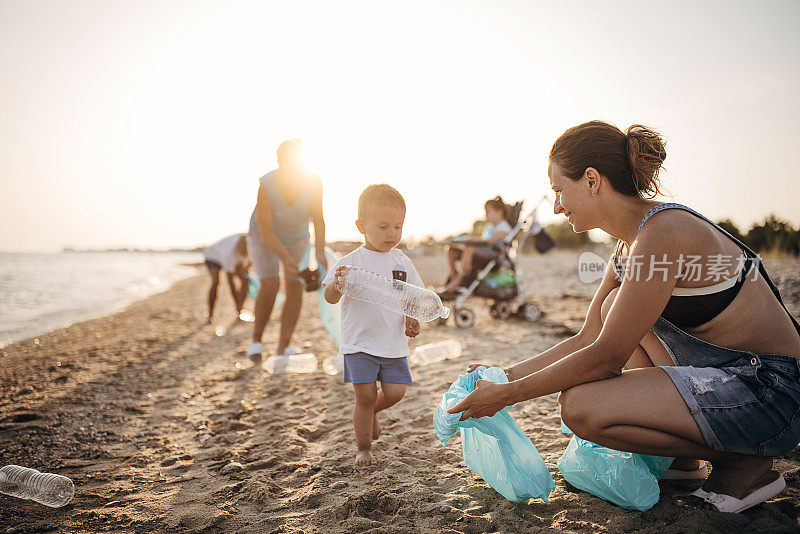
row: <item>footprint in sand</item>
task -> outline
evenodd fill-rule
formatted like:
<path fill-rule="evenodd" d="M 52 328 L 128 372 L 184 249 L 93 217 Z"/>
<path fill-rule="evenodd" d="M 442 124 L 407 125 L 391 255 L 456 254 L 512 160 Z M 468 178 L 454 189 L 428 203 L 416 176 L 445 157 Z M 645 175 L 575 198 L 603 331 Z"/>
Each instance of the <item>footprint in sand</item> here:
<path fill-rule="evenodd" d="M 296 429 L 298 435 L 312 442 L 317 440 L 321 437 L 327 434 L 329 430 L 325 428 L 319 427 L 301 426 Z"/>

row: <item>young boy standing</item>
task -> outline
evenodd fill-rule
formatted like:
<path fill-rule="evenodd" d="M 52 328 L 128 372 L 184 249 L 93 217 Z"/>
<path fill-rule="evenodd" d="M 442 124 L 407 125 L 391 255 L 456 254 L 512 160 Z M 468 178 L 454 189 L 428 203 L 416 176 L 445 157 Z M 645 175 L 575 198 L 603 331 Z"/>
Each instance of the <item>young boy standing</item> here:
<path fill-rule="evenodd" d="M 356 466 L 376 464 L 372 451 L 372 441 L 379 437 L 381 429 L 377 416 L 379 412 L 395 404 L 404 396 L 407 384 L 412 382 L 408 359 L 409 351 L 407 337 L 416 337 L 420 331 L 419 321 L 387 310 L 377 304 L 361 301 L 345 296 L 342 303 L 341 316 L 342 331 L 340 349 L 344 359 L 343 381 L 352 383 L 355 391 L 354 426 L 357 447 Z M 350 265 L 393 279 L 424 287 L 422 280 L 408 257 L 395 247 L 401 239 L 406 209 L 403 197 L 393 188 L 385 184 L 368 186 L 359 197 L 357 227 L 364 236 L 364 245 L 340 259 L 323 280 L 325 299 L 332 304 L 342 299 L 343 283 Z M 381 384 L 380 392 L 376 387 L 379 380 Z"/>

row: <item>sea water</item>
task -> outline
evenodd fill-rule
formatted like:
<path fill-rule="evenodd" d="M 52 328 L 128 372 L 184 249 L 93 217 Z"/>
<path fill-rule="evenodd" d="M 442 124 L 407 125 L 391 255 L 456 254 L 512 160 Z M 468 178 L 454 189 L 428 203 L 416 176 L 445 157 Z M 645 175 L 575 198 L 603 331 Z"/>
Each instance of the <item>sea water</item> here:
<path fill-rule="evenodd" d="M 135 301 L 165 290 L 178 280 L 201 272 L 185 264 L 202 262 L 202 253 L 144 252 L 64 252 L 51 254 L 41 253 L 0 253 L 0 346 L 66 326 L 76 322 L 113 313 Z"/>

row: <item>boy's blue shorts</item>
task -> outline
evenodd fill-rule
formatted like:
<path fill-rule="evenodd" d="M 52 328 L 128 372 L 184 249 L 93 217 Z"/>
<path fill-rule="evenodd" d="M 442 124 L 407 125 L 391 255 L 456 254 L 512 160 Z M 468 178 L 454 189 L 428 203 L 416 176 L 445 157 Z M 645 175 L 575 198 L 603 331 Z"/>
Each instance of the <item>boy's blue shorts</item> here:
<path fill-rule="evenodd" d="M 344 366 L 343 373 L 343 383 L 368 383 L 378 381 L 388 383 L 407 384 L 413 382 L 407 357 L 391 358 L 374 356 L 361 352 L 343 355 Z"/>

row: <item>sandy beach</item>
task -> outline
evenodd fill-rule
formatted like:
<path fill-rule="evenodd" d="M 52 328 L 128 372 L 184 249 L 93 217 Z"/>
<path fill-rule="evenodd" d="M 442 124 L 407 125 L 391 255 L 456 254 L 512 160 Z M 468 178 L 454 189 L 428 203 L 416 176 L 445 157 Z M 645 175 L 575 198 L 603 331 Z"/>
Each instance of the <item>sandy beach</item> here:
<path fill-rule="evenodd" d="M 570 439 L 560 433 L 556 395 L 522 403 L 510 411 L 551 468 L 557 486 L 549 505 L 536 501 L 518 504 L 507 501 L 464 466 L 458 437 L 442 448 L 433 431 L 432 416 L 442 394 L 469 362 L 508 364 L 543 350 L 577 331 L 595 286 L 577 280 L 577 252 L 558 252 L 521 258 L 527 288 L 546 314 L 538 323 L 492 321 L 487 306 L 475 298 L 476 324 L 471 330 L 427 324 L 412 346 L 449 338 L 459 339 L 465 349 L 461 358 L 413 369 L 415 382 L 401 403 L 381 414 L 383 434 L 374 447 L 378 466 L 357 470 L 353 465 L 352 388 L 319 371 L 308 375 L 273 376 L 250 364 L 244 356 L 251 325 L 233 320 L 233 305 L 226 290 L 221 288 L 216 322 L 228 328 L 221 338 L 203 320 L 207 279 L 200 273 L 115 315 L 84 322 L 8 346 L 0 350 L 0 465 L 17 464 L 70 476 L 76 484 L 75 499 L 60 510 L 0 495 L 0 532 L 254 532 L 295 533 L 320 532 L 659 532 L 797 532 L 800 509 L 800 454 L 795 452 L 775 462 L 789 485 L 780 497 L 738 515 L 681 508 L 675 502 L 700 483 L 662 482 L 661 502 L 647 512 L 631 512 L 569 487 L 554 466 Z M 307 294 L 293 344 L 322 358 L 335 354 L 337 349 L 319 321 L 314 294 Z M 800 316 L 800 260 L 776 259 L 765 263 L 796 316 Z M 445 268 L 439 253 L 414 259 L 427 284 L 441 284 Z M 274 349 L 279 326 L 273 320 L 265 335 L 265 347 Z"/>

